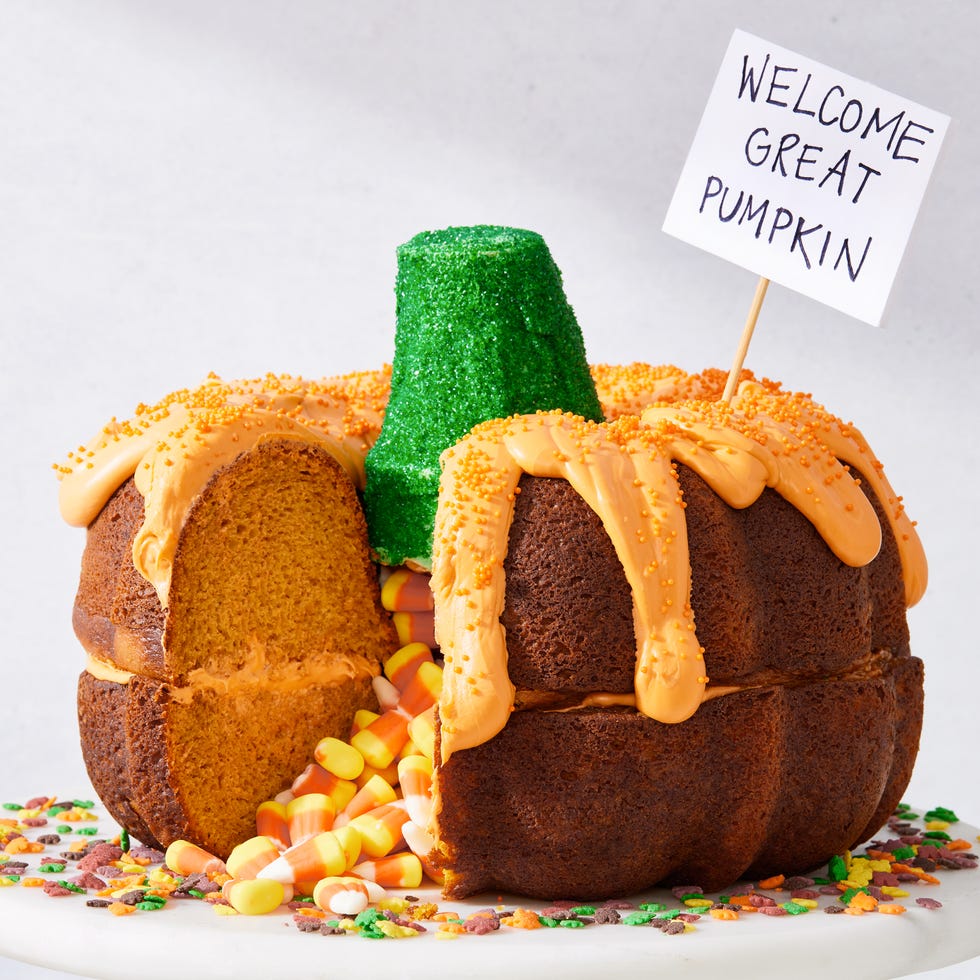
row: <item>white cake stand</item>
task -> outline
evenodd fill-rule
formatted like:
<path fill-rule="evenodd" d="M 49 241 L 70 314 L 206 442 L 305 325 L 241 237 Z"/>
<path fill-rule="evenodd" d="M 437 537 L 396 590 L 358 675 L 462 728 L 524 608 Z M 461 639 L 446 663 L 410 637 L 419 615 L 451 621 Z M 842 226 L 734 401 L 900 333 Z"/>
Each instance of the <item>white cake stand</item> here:
<path fill-rule="evenodd" d="M 31 964 L 104 980 L 166 980 L 186 976 L 240 980 L 287 975 L 315 978 L 484 978 L 552 976 L 593 980 L 606 974 L 672 977 L 715 976 L 731 978 L 815 980 L 834 975 L 874 980 L 941 968 L 980 956 L 980 870 L 942 872 L 939 886 L 911 885 L 906 914 L 829 915 L 818 909 L 799 916 L 742 915 L 736 922 L 702 917 L 689 934 L 667 935 L 647 926 L 593 925 L 582 929 L 546 928 L 531 931 L 506 929 L 484 936 L 467 935 L 455 940 L 437 940 L 433 924 L 425 935 L 404 941 L 298 933 L 288 909 L 261 917 L 221 916 L 199 901 L 171 901 L 164 910 L 116 917 L 103 909 L 88 908 L 82 895 L 51 899 L 40 888 L 0 887 L 0 955 Z M 543 908 L 545 903 L 488 895 L 462 902 L 442 902 L 436 889 L 416 889 L 412 893 L 463 915 L 490 906 Z M 632 899 L 678 905 L 669 891 L 653 891 Z M 976 842 L 978 828 L 961 823 L 954 825 L 955 835 Z M 938 899 L 944 906 L 936 911 L 915 904 L 916 896 Z M 112 836 L 117 830 L 101 810 L 100 837 Z"/>

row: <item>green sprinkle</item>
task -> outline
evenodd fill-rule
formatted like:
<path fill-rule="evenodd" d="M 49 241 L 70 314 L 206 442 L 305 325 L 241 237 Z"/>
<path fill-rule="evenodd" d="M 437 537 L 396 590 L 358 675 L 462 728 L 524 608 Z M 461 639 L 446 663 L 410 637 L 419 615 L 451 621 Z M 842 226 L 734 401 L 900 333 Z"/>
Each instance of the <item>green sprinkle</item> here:
<path fill-rule="evenodd" d="M 852 898 L 859 893 L 868 894 L 868 889 L 865 887 L 856 888 L 852 887 L 844 891 L 838 900 L 845 905 L 849 904 Z"/>
<path fill-rule="evenodd" d="M 134 908 L 145 911 L 157 911 L 164 907 L 164 903 L 160 903 L 144 900 L 137 903 Z"/>
<path fill-rule="evenodd" d="M 847 872 L 846 863 L 843 857 L 839 855 L 834 855 L 830 860 L 828 864 L 828 872 L 830 880 L 836 882 L 845 880 L 847 876 Z"/>
<path fill-rule="evenodd" d="M 47 863 L 39 866 L 38 871 L 45 873 L 59 873 L 64 871 L 66 866 L 64 863 Z"/>
<path fill-rule="evenodd" d="M 807 907 L 793 901 L 789 901 L 779 906 L 782 908 L 790 915 L 798 915 L 807 913 L 809 911 Z"/>
<path fill-rule="evenodd" d="M 664 911 L 667 908 L 665 904 L 653 902 L 639 904 L 639 910 L 657 913 Z"/>
<path fill-rule="evenodd" d="M 58 826 L 55 830 L 60 834 L 71 834 L 74 830 L 73 826 L 63 824 Z"/>
<path fill-rule="evenodd" d="M 93 836 L 97 835 L 99 831 L 97 827 L 84 827 L 77 830 L 77 834 L 87 836 Z"/>
<path fill-rule="evenodd" d="M 189 889 L 187 894 L 199 899 L 204 899 L 204 893 L 197 889 Z"/>
<path fill-rule="evenodd" d="M 656 918 L 669 921 L 675 919 L 678 915 L 682 914 L 683 910 L 674 908 L 676 909 L 668 909 L 655 915 Z"/>
<path fill-rule="evenodd" d="M 718 899 L 719 903 L 728 904 L 731 902 L 731 895 L 719 895 Z"/>
<path fill-rule="evenodd" d="M 358 933 L 361 937 L 371 939 L 382 939 L 387 938 L 384 932 L 371 925 L 370 927 L 363 927 L 359 929 Z"/>
<path fill-rule="evenodd" d="M 64 812 L 69 808 L 66 807 L 51 807 L 45 814 L 50 817 L 54 817 Z"/>
<path fill-rule="evenodd" d="M 59 880 L 55 883 L 61 887 L 73 892 L 82 894 L 86 893 L 86 889 L 82 887 L 67 881 L 68 880 Z"/>
<path fill-rule="evenodd" d="M 813 877 L 813 881 L 815 885 L 827 885 L 831 883 L 832 879 L 828 877 Z"/>
<path fill-rule="evenodd" d="M 928 839 L 947 841 L 951 841 L 952 837 L 944 831 L 936 830 L 924 832 L 922 836 Z"/>
<path fill-rule="evenodd" d="M 559 925 L 559 921 L 551 917 L 538 915 L 538 919 L 542 926 L 550 928 L 554 928 Z"/>
<path fill-rule="evenodd" d="M 694 892 L 685 894 L 680 897 L 680 901 L 685 902 L 692 900 L 704 900 L 705 898 L 703 892 Z"/>
<path fill-rule="evenodd" d="M 959 818 L 952 809 L 940 806 L 928 811 L 925 815 L 926 819 L 936 819 L 945 821 L 950 823 L 959 822 Z"/>
<path fill-rule="evenodd" d="M 893 858 L 900 861 L 910 859 L 916 857 L 916 852 L 911 846 L 904 846 L 894 850 L 892 853 Z"/>
<path fill-rule="evenodd" d="M 585 928 L 586 923 L 578 919 L 564 919 L 559 922 L 559 926 L 565 928 Z"/>
<path fill-rule="evenodd" d="M 574 915 L 581 915 L 590 916 L 595 914 L 596 910 L 594 906 L 588 905 L 575 906 L 569 910 L 569 914 Z M 645 908 L 645 906 L 641 905 L 641 909 Z"/>
<path fill-rule="evenodd" d="M 368 908 L 359 913 L 354 920 L 355 925 L 359 927 L 368 927 L 373 926 L 375 922 L 384 917 L 383 913 L 376 909 Z"/>
<path fill-rule="evenodd" d="M 641 911 L 636 911 L 626 914 L 621 920 L 622 925 L 636 926 L 648 924 L 654 917 L 653 913 Z"/>
<path fill-rule="evenodd" d="M 301 896 L 294 899 L 295 902 L 301 903 L 314 904 L 314 899 L 310 896 Z"/>
<path fill-rule="evenodd" d="M 21 876 L 19 875 L 2 874 L 0 877 L 3 877 L 8 880 L 15 883 L 19 882 L 21 880 Z"/>
<path fill-rule="evenodd" d="M 95 802 L 88 800 L 79 800 L 77 799 L 72 801 L 74 806 L 81 809 L 93 809 L 95 806 Z"/>
<path fill-rule="evenodd" d="M 3 809 L 14 811 L 17 811 L 25 809 L 23 806 L 17 803 L 12 803 L 8 802 L 2 804 Z"/>
<path fill-rule="evenodd" d="M 326 920 L 326 925 L 330 928 L 340 928 L 340 920 L 336 919 Z"/>
<path fill-rule="evenodd" d="M 129 835 L 126 829 L 124 827 L 120 832 L 120 848 L 125 853 L 129 853 L 131 844 Z"/>

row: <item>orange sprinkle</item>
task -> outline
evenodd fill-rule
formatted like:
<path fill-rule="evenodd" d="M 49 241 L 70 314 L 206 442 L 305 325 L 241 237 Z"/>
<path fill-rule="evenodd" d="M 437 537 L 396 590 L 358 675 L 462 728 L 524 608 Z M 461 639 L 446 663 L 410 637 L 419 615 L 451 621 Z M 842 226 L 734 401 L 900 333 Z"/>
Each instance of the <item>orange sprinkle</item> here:
<path fill-rule="evenodd" d="M 731 909 L 711 909 L 710 914 L 713 918 L 721 920 L 735 920 L 739 918 L 739 912 Z"/>
<path fill-rule="evenodd" d="M 940 879 L 916 867 L 895 863 L 892 867 L 893 873 L 908 873 L 914 875 L 922 881 L 931 884 L 940 884 Z"/>
<path fill-rule="evenodd" d="M 114 915 L 118 916 L 122 916 L 131 914 L 135 911 L 135 907 L 121 902 L 113 902 L 108 906 L 108 910 Z"/>
<path fill-rule="evenodd" d="M 878 907 L 879 903 L 873 896 L 863 892 L 857 892 L 850 900 L 848 906 L 861 909 L 865 911 L 873 911 Z"/>
<path fill-rule="evenodd" d="M 326 918 L 326 913 L 317 908 L 303 908 L 296 910 L 295 914 L 302 916 L 311 918 L 324 919 Z"/>
<path fill-rule="evenodd" d="M 759 889 L 768 890 L 777 889 L 785 882 L 785 876 L 781 874 L 759 881 L 758 886 Z"/>
<path fill-rule="evenodd" d="M 512 915 L 501 918 L 501 923 L 514 928 L 531 929 L 541 928 L 541 924 L 537 914 L 531 910 L 518 907 Z"/>
<path fill-rule="evenodd" d="M 879 904 L 878 910 L 880 913 L 893 914 L 893 915 L 905 913 L 907 910 L 905 906 L 897 903 Z"/>
<path fill-rule="evenodd" d="M 27 877 L 21 879 L 20 884 L 24 887 L 39 887 L 45 885 L 45 879 L 38 877 Z"/>
<path fill-rule="evenodd" d="M 973 845 L 968 841 L 964 839 L 956 839 L 946 843 L 945 845 L 946 849 L 952 851 L 971 850 Z"/>

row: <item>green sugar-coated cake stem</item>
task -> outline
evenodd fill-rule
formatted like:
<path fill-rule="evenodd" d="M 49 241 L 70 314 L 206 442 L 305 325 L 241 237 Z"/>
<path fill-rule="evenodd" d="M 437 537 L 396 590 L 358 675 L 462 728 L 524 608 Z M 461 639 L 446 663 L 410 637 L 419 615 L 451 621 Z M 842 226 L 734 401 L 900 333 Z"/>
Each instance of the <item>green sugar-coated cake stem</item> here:
<path fill-rule="evenodd" d="M 603 417 L 588 366 L 581 332 L 563 291 L 561 276 L 542 237 L 532 231 L 494 226 L 476 226 L 421 233 L 398 249 L 395 348 L 390 399 L 379 439 L 367 456 L 365 503 L 372 547 L 384 563 L 429 566 L 440 473 L 439 455 L 481 421 L 541 410 L 560 409 L 597 420 Z"/>

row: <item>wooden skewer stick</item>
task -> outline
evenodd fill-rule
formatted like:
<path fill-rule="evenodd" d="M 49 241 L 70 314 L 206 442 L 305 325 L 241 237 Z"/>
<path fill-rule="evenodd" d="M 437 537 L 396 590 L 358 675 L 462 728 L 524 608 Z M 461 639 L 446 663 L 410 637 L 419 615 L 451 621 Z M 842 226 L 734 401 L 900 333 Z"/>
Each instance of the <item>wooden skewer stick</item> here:
<path fill-rule="evenodd" d="M 753 300 L 742 334 L 734 362 L 730 371 L 722 398 L 723 403 L 730 404 L 748 349 L 761 308 L 770 280 L 761 276 L 758 282 Z"/>

